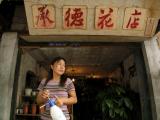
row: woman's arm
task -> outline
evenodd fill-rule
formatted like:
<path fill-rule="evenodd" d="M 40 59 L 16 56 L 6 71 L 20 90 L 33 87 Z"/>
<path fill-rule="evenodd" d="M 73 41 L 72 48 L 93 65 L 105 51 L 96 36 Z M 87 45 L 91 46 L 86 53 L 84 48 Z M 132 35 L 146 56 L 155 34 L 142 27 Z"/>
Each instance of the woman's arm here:
<path fill-rule="evenodd" d="M 69 98 L 63 98 L 59 97 L 61 98 L 57 97 L 56 103 L 58 106 L 62 106 L 63 104 L 67 105 L 71 105 L 77 103 L 77 98 L 75 90 L 71 90 L 68 94 L 69 94 Z"/>

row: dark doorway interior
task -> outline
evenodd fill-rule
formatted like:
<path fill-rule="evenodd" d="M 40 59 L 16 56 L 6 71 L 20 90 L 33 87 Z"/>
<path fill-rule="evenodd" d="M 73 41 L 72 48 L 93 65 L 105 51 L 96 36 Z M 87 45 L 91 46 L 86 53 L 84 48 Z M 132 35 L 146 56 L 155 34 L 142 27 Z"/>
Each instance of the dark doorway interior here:
<path fill-rule="evenodd" d="M 149 96 L 147 86 L 148 86 L 146 78 L 145 68 L 141 48 L 141 43 L 116 43 L 84 42 L 55 42 L 47 43 L 49 42 L 40 43 L 28 42 L 20 41 L 20 49 L 22 49 L 23 53 L 28 53 L 39 65 L 43 67 L 47 70 L 50 62 L 55 56 L 62 56 L 66 58 L 68 66 L 67 72 L 68 76 L 75 79 L 74 83 L 76 88 L 78 99 L 78 103 L 73 106 L 73 119 L 76 120 L 121 120 L 125 119 L 125 117 L 119 119 L 118 117 L 112 118 L 108 118 L 109 114 L 113 114 L 113 113 L 106 113 L 106 115 L 103 114 L 102 109 L 96 107 L 100 107 L 100 101 L 97 96 L 105 91 L 107 94 L 107 98 L 109 98 L 108 94 L 109 95 L 114 95 L 114 93 L 110 94 L 119 87 L 125 90 L 125 94 L 122 90 L 116 91 L 115 92 L 122 92 L 124 98 L 129 97 L 132 102 L 132 108 L 131 112 L 126 111 L 128 116 L 128 120 L 142 120 L 142 111 L 144 116 L 146 116 L 147 120 L 151 120 L 151 112 Z M 107 92 L 107 90 L 113 89 L 111 87 L 117 88 L 111 91 Z M 126 102 L 126 107 L 131 107 Z M 116 115 L 118 112 L 117 110 L 114 114 Z M 145 96 L 147 99 L 140 97 Z M 122 117 L 125 114 L 121 113 Z M 117 99 L 122 99 L 122 96 L 119 98 Z M 143 108 L 141 107 L 143 103 Z M 114 117 L 114 115 L 110 116 Z"/>
<path fill-rule="evenodd" d="M 116 106 L 113 106 L 113 109 L 117 109 L 117 114 L 116 112 L 115 115 L 116 116 L 112 118 L 108 117 L 110 116 L 108 112 L 110 110 L 106 110 L 105 115 L 102 110 L 103 109 L 105 109 L 102 107 L 108 107 L 107 105 L 102 103 L 102 102 L 109 100 L 117 100 L 118 104 L 114 104 L 116 105 L 120 104 L 122 99 L 129 98 L 131 101 L 133 106 L 132 110 L 128 109 L 125 107 L 124 106 L 125 110 L 129 110 L 124 112 L 127 113 L 127 120 L 140 120 L 142 119 L 141 112 L 140 98 L 139 94 L 133 91 L 115 83 L 106 83 L 106 80 L 108 80 L 108 78 L 101 79 L 87 78 L 77 78 L 75 82 L 76 90 L 77 92 L 78 102 L 75 106 L 74 104 L 74 120 L 116 120 L 120 120 L 124 118 L 125 117 L 117 117 L 120 115 L 118 115 L 120 111 L 118 111 L 122 107 L 123 109 L 123 105 L 120 107 Z M 122 87 L 125 91 L 125 93 L 121 96 L 120 94 L 120 96 L 116 94 L 117 86 L 118 87 Z M 103 100 L 101 99 L 103 95 L 107 97 L 102 99 L 105 99 Z M 104 93 L 105 91 L 106 93 L 105 95 Z M 117 92 L 121 92 L 119 91 L 117 91 Z M 117 97 L 117 99 L 114 98 Z M 109 104 L 112 105 L 112 104 L 113 103 Z"/>

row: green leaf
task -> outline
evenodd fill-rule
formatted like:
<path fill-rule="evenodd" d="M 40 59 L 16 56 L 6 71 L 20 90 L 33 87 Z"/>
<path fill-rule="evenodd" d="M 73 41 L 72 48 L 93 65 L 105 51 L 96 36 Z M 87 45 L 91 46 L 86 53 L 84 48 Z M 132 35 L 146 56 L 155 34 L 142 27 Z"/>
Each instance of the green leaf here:
<path fill-rule="evenodd" d="M 123 115 L 126 120 L 128 117 L 128 115 L 126 113 L 125 111 Z"/>
<path fill-rule="evenodd" d="M 127 108 L 129 108 L 131 111 L 133 108 L 133 106 L 131 102 L 128 98 L 124 98 L 124 102 Z"/>
<path fill-rule="evenodd" d="M 118 102 L 118 105 L 120 108 L 123 104 L 123 99 L 121 98 Z"/>
<path fill-rule="evenodd" d="M 105 102 L 109 108 L 113 108 L 113 101 L 111 99 L 107 99 L 106 101 L 105 99 Z"/>
<path fill-rule="evenodd" d="M 122 109 L 116 108 L 115 111 L 116 114 L 120 114 L 121 110 Z"/>
<path fill-rule="evenodd" d="M 116 87 L 116 91 L 118 95 L 124 94 L 125 92 L 125 90 L 121 87 L 117 86 L 119 87 Z"/>
<path fill-rule="evenodd" d="M 124 112 L 124 108 L 121 108 L 120 111 L 120 116 L 123 117 L 125 110 Z"/>
<path fill-rule="evenodd" d="M 116 117 L 115 116 L 115 113 L 112 108 L 111 110 L 110 108 L 109 112 L 109 116 L 112 118 Z"/>

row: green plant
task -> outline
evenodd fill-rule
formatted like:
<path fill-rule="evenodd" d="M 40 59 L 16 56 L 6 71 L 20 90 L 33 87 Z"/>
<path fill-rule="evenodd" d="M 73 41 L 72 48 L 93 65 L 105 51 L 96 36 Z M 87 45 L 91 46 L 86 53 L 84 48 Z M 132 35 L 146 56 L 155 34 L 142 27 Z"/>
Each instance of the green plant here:
<path fill-rule="evenodd" d="M 97 109 L 101 110 L 102 112 L 103 119 L 118 120 L 127 120 L 131 111 L 132 111 L 133 107 L 133 105 L 130 98 L 127 95 L 127 94 L 126 90 L 122 87 L 118 85 L 114 84 L 107 86 L 106 88 L 100 91 L 96 97 L 97 103 Z"/>

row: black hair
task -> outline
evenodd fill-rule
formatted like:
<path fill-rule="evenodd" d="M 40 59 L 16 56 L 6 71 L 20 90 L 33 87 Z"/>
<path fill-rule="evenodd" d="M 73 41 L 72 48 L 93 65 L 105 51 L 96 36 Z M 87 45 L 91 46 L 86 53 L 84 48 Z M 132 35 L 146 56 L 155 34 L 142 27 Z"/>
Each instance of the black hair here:
<path fill-rule="evenodd" d="M 45 87 L 49 81 L 53 78 L 53 71 L 50 67 L 49 72 L 49 73 L 44 85 Z M 60 84 L 59 85 L 63 87 L 66 81 L 67 77 L 65 74 L 63 74 L 60 79 Z M 54 65 L 55 62 L 62 60 L 64 60 L 65 64 L 66 62 L 65 58 L 58 56 L 60 57 L 55 57 L 52 61 L 50 65 Z"/>

